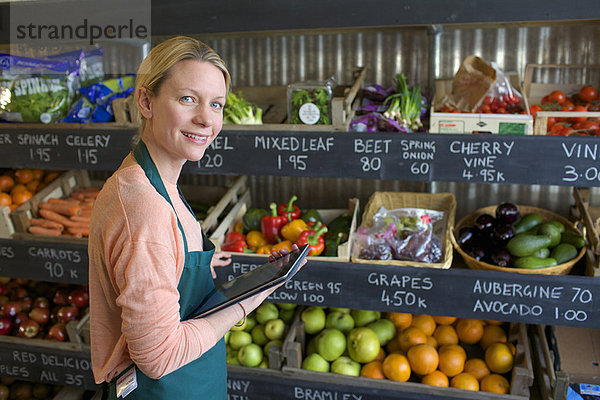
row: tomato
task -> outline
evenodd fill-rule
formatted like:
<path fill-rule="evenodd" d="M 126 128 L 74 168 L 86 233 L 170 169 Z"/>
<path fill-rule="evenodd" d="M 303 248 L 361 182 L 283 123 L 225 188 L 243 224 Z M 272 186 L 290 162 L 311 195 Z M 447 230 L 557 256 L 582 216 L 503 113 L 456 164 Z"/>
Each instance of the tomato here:
<path fill-rule="evenodd" d="M 483 104 L 487 105 L 491 105 L 493 103 L 494 99 L 492 96 L 486 96 L 483 101 Z"/>
<path fill-rule="evenodd" d="M 597 90 L 590 86 L 585 86 L 583 87 L 582 87 L 578 95 L 581 100 L 585 102 L 590 102 L 597 99 L 598 98 L 598 94 Z"/>
<path fill-rule="evenodd" d="M 499 114 L 507 114 L 507 111 L 505 107 L 498 107 L 495 112 Z"/>
<path fill-rule="evenodd" d="M 543 105 L 550 103 L 551 101 L 548 95 L 542 98 L 541 103 Z"/>
<path fill-rule="evenodd" d="M 481 112 L 486 113 L 490 113 L 491 111 L 490 105 L 486 104 L 483 104 L 480 108 Z"/>
<path fill-rule="evenodd" d="M 571 121 L 575 123 L 587 121 L 587 117 L 583 116 L 585 117 L 574 117 L 570 118 Z M 583 106 L 575 106 L 573 110 L 571 111 L 576 112 L 587 112 L 587 108 Z"/>
<path fill-rule="evenodd" d="M 538 111 L 542 111 L 542 107 L 539 105 L 534 104 L 529 107 L 529 113 L 534 117 L 535 117 Z"/>
<path fill-rule="evenodd" d="M 567 136 L 569 136 L 575 134 L 576 132 L 572 127 L 566 126 L 560 131 L 560 135 Z"/>
<path fill-rule="evenodd" d="M 551 129 L 557 122 L 557 121 L 556 117 L 548 117 L 547 120 L 547 129 Z"/>
<path fill-rule="evenodd" d="M 549 96 L 549 100 L 552 102 L 559 103 L 557 104 L 562 104 L 566 101 L 566 97 L 564 93 L 562 91 L 556 90 L 552 92 L 551 92 Z"/>
<path fill-rule="evenodd" d="M 594 135 L 598 135 L 600 132 L 600 126 L 596 121 L 588 120 L 581 124 L 581 129 L 587 131 L 588 131 L 589 134 Z"/>
<path fill-rule="evenodd" d="M 520 99 L 516 94 L 512 93 L 507 93 L 502 96 L 503 101 L 507 102 L 506 103 L 514 105 L 519 103 L 520 101 Z"/>
<path fill-rule="evenodd" d="M 569 101 L 565 101 L 567 102 L 563 103 L 560 109 L 560 111 L 572 111 L 574 108 L 575 107 L 573 103 Z"/>

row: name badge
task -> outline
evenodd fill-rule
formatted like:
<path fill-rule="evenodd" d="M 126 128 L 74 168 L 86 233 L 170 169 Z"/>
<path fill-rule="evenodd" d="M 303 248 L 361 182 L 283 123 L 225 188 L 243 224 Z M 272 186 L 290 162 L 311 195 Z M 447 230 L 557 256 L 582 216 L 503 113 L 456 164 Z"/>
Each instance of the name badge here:
<path fill-rule="evenodd" d="M 117 398 L 124 398 L 137 388 L 136 368 L 132 367 L 130 370 L 117 379 L 116 384 L 116 394 Z"/>

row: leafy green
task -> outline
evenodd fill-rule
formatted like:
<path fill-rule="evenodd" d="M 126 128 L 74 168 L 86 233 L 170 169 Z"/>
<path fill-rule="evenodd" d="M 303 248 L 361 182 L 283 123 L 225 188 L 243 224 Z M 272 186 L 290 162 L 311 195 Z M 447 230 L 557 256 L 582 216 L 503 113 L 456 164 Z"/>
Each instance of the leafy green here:
<path fill-rule="evenodd" d="M 240 91 L 237 95 L 231 92 L 229 92 L 227 96 L 224 112 L 224 124 L 262 125 L 262 109 L 245 99 Z"/>
<path fill-rule="evenodd" d="M 319 119 L 315 124 L 330 124 L 329 110 L 330 106 L 330 97 L 328 92 L 325 88 L 305 89 L 296 88 L 291 93 L 291 111 L 290 124 L 304 124 L 299 115 L 299 111 L 302 106 L 307 103 L 313 103 L 319 109 L 320 115 Z"/>

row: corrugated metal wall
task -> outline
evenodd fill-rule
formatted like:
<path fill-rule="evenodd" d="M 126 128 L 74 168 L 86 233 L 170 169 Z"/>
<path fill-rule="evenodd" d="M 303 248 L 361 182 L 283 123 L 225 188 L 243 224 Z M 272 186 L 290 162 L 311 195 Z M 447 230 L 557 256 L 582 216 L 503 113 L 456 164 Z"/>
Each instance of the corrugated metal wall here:
<path fill-rule="evenodd" d="M 197 37 L 213 47 L 226 61 L 231 72 L 234 86 L 255 86 L 284 85 L 294 81 L 326 79 L 334 75 L 340 84 L 350 84 L 352 66 L 368 66 L 367 82 L 391 85 L 396 73 L 403 72 L 410 82 L 416 82 L 425 88 L 431 87 L 432 79 L 451 78 L 466 56 L 475 54 L 487 61 L 496 61 L 505 72 L 517 72 L 522 78 L 527 63 L 600 64 L 600 24 L 596 21 L 579 23 L 486 25 L 471 25 L 424 28 L 402 28 L 270 33 L 251 33 L 203 36 Z M 459 217 L 477 207 L 496 203 L 504 199 L 543 207 L 566 215 L 572 199 L 570 187 L 527 185 L 483 185 L 433 182 L 429 185 L 415 182 L 358 180 L 354 179 L 323 179 L 255 176 L 250 179 L 254 205 L 265 206 L 268 202 L 285 200 L 292 194 L 303 195 L 305 203 L 322 207 L 345 207 L 348 197 L 358 197 L 364 205 L 372 193 L 379 190 L 451 192 L 457 196 Z M 544 71 L 536 76 L 536 81 L 553 82 L 564 77 Z M 198 182 L 210 180 L 212 184 L 222 178 L 195 176 L 185 179 Z M 581 76 L 570 76 L 570 80 L 577 81 Z M 157 43 L 165 38 L 156 38 Z"/>

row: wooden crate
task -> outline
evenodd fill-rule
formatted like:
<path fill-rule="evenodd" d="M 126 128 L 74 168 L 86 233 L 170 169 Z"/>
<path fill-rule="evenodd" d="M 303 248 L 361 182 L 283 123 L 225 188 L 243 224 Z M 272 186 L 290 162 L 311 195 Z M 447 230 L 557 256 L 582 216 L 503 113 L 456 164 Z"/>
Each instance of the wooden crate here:
<path fill-rule="evenodd" d="M 450 133 L 454 134 L 471 133 L 512 134 L 516 134 L 529 135 L 533 134 L 533 119 L 530 114 L 529 116 L 527 98 L 524 98 L 527 115 L 519 114 L 497 114 L 475 113 L 443 113 L 434 111 L 437 106 L 445 96 L 451 93 L 453 79 L 443 79 L 435 81 L 435 92 L 430 115 L 430 125 L 429 132 L 434 133 Z M 520 85 L 517 74 L 510 74 L 509 78 L 513 86 L 520 91 Z"/>
<path fill-rule="evenodd" d="M 442 251 L 443 257 L 441 263 L 426 263 L 413 261 L 393 260 L 368 260 L 352 256 L 350 261 L 360 263 L 390 265 L 423 267 L 447 269 L 451 267 L 453 254 L 453 249 L 450 238 L 452 229 L 454 225 L 456 210 L 456 203 L 455 196 L 451 193 L 439 193 L 435 194 L 406 192 L 375 192 L 369 200 L 362 217 L 362 222 L 360 227 L 368 227 L 372 225 L 372 217 L 379 209 L 382 206 L 389 210 L 400 208 L 419 208 L 442 211 L 444 212 L 444 217 L 441 222 L 444 226 L 444 237 L 439 239 L 442 241 Z"/>
<path fill-rule="evenodd" d="M 6 206 L 0 206 L 0 239 L 4 239 L 11 238 L 15 231 L 14 225 L 10 217 L 10 207 Z"/>
<path fill-rule="evenodd" d="M 356 231 L 359 207 L 359 199 L 353 198 L 349 200 L 348 209 L 318 209 L 325 225 L 326 225 L 338 216 L 346 212 L 352 215 L 352 221 L 348 241 L 339 245 L 337 257 L 315 256 L 310 256 L 306 259 L 311 260 L 334 262 L 348 262 L 350 259 L 350 248 L 353 236 Z M 230 212 L 210 238 L 218 249 L 222 246 L 226 234 L 234 229 L 235 225 L 239 222 L 250 207 L 250 196 L 246 199 L 242 199 Z M 260 255 L 249 253 L 244 253 L 244 256 L 260 258 L 265 258 L 265 255 Z"/>
<path fill-rule="evenodd" d="M 534 377 L 529 339 L 525 324 L 511 323 L 508 334 L 508 341 L 514 344 L 516 349 L 515 360 L 510 381 L 511 385 L 510 393 L 505 395 L 482 392 L 473 392 L 451 388 L 441 388 L 414 382 L 396 382 L 385 379 L 381 380 L 361 377 L 348 377 L 332 373 L 316 372 L 302 369 L 301 365 L 305 355 L 306 339 L 303 321 L 296 321 L 290 330 L 283 343 L 282 354 L 284 358 L 282 372 L 291 374 L 296 377 L 309 378 L 313 381 L 328 382 L 334 383 L 343 381 L 350 391 L 352 386 L 363 387 L 367 386 L 375 390 L 396 390 L 400 392 L 415 392 L 427 399 L 426 395 L 454 398 L 459 390 L 461 394 L 460 399 L 501 399 L 524 400 L 530 398 L 530 388 L 533 383 Z"/>
<path fill-rule="evenodd" d="M 61 388 L 51 400 L 84 400 L 85 390 L 81 388 L 65 386 L 65 387 Z"/>
<path fill-rule="evenodd" d="M 51 198 L 60 198 L 67 197 L 77 188 L 92 186 L 86 170 L 72 170 L 66 172 L 60 176 L 26 202 L 13 211 L 10 215 L 14 226 L 15 231 L 13 238 L 29 240 L 65 241 L 80 242 L 87 242 L 87 239 L 81 239 L 69 237 L 56 237 L 35 235 L 28 233 L 31 218 L 38 217 L 37 215 L 39 204 Z"/>
<path fill-rule="evenodd" d="M 600 83 L 600 65 L 539 64 L 527 64 L 526 66 L 523 84 L 524 95 L 530 105 L 540 104 L 543 97 L 556 90 L 560 90 L 568 97 L 579 92 L 584 85 L 591 85 L 598 89 Z M 537 112 L 534 124 L 533 135 L 547 135 L 547 121 L 549 117 L 563 118 L 580 117 L 600 117 L 600 112 L 572 112 L 550 111 Z M 542 72 L 559 75 L 559 79 L 564 82 L 570 74 L 569 83 L 550 83 L 534 82 L 534 74 Z"/>
<path fill-rule="evenodd" d="M 573 187 L 573 196 L 575 200 L 575 206 L 572 211 L 574 218 L 582 222 L 584 226 L 584 232 L 586 239 L 586 268 L 585 272 L 586 276 L 595 277 L 600 277 L 600 208 L 591 206 L 590 203 L 590 188 L 581 188 Z"/>
<path fill-rule="evenodd" d="M 81 320 L 75 321 L 71 321 L 67 323 L 66 327 L 69 341 L 78 345 L 83 349 L 89 349 L 90 343 L 90 317 L 89 312 L 80 319 Z"/>

